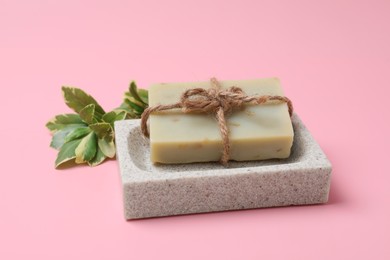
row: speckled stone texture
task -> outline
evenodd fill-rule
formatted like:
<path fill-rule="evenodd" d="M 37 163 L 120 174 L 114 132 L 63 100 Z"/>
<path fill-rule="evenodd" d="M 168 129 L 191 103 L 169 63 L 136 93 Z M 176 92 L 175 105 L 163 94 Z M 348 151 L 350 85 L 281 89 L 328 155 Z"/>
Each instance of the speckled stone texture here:
<path fill-rule="evenodd" d="M 292 118 L 295 135 L 291 155 L 288 159 L 244 162 L 230 162 L 229 168 L 225 168 L 217 163 L 200 163 L 176 165 L 153 165 L 150 161 L 149 141 L 142 136 L 139 125 L 139 120 L 129 120 L 115 122 L 117 153 L 122 181 L 125 219 L 133 219 L 218 211 L 310 204 L 327 203 L 330 185 L 331 165 L 319 146 L 295 113 Z"/>

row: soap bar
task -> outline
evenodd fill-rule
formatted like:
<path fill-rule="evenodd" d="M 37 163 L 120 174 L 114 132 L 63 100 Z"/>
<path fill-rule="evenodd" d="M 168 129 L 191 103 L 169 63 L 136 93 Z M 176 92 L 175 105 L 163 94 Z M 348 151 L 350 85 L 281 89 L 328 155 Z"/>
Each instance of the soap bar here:
<path fill-rule="evenodd" d="M 223 145 L 218 123 L 213 114 L 183 113 L 179 108 L 167 111 L 154 112 L 150 117 L 150 132 L 151 162 L 173 164 L 198 162 L 219 161 L 222 155 Z M 234 112 L 226 117 L 231 147 L 230 154 L 230 160 L 241 161 L 262 160 L 274 158 L 285 158 L 289 157 L 294 135 L 293 128 L 286 103 L 269 103 L 260 105 L 245 105 L 243 109 Z M 178 102 L 182 93 L 187 89 L 196 88 L 211 88 L 210 81 L 204 82 L 172 83 L 153 84 L 149 89 L 149 106 L 170 104 Z M 277 95 L 284 96 L 278 78 L 268 78 L 263 79 L 232 81 L 218 81 L 223 89 L 233 86 L 240 87 L 248 95 Z"/>

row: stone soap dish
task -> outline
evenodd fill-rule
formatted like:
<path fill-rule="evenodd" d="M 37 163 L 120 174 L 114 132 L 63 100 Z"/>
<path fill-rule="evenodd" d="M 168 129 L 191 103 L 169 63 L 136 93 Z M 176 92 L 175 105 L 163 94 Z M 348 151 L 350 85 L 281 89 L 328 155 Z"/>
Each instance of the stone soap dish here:
<path fill-rule="evenodd" d="M 149 141 L 142 136 L 139 125 L 140 120 L 128 120 L 115 122 L 117 153 L 122 182 L 125 214 L 125 219 L 133 219 L 197 213 L 269 207 L 314 204 L 327 202 L 330 187 L 331 165 L 319 146 L 305 127 L 297 115 L 293 115 L 292 119 L 295 135 L 291 156 L 287 159 L 241 162 L 230 162 L 228 169 L 215 162 L 174 165 L 151 164 L 150 155 Z"/>

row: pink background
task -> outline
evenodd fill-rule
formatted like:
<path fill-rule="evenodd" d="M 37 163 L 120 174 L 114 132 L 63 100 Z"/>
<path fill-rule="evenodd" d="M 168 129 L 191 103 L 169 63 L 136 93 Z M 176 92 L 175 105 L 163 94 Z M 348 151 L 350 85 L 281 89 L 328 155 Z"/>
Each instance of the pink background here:
<path fill-rule="evenodd" d="M 26 1 L 0 0 L 0 104 L 1 110 L 0 259 L 386 259 L 390 259 L 390 203 L 389 139 L 390 1 L 170 1 L 54 1 L 44 0 Z M 109 161 L 96 168 L 82 167 L 59 171 L 53 168 L 56 151 L 49 148 L 50 136 L 44 125 L 55 114 L 70 112 L 63 102 L 60 89 L 62 85 L 78 86 L 90 93 L 108 110 L 119 104 L 130 80 L 135 79 L 143 88 L 154 82 L 207 80 L 211 75 L 223 79 L 239 79 L 274 76 L 280 77 L 286 93 L 294 102 L 296 110 L 330 159 L 334 167 L 329 204 L 324 205 L 252 210 L 161 218 L 126 222 L 123 217 L 122 201 L 117 161 Z"/>

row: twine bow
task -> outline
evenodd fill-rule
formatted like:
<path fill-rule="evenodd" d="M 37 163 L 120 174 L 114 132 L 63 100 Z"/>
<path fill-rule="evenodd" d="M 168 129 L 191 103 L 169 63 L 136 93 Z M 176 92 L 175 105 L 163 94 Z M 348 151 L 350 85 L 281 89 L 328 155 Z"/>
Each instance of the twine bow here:
<path fill-rule="evenodd" d="M 216 78 L 210 78 L 211 88 L 207 89 L 200 88 L 188 89 L 182 94 L 179 102 L 166 105 L 158 105 L 147 108 L 143 113 L 141 117 L 141 131 L 145 137 L 149 137 L 149 132 L 147 126 L 148 119 L 151 113 L 158 111 L 162 111 L 180 108 L 183 113 L 201 113 L 214 114 L 218 122 L 223 142 L 223 150 L 220 162 L 226 167 L 230 157 L 230 151 L 229 132 L 226 120 L 225 115 L 241 108 L 245 104 L 253 104 L 258 105 L 263 104 L 269 101 L 283 102 L 287 103 L 289 115 L 292 116 L 293 108 L 291 100 L 283 96 L 273 96 L 269 95 L 255 96 L 247 96 L 241 88 L 233 86 L 227 89 L 222 89 Z"/>

